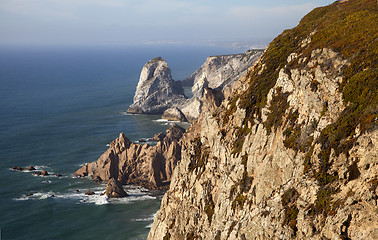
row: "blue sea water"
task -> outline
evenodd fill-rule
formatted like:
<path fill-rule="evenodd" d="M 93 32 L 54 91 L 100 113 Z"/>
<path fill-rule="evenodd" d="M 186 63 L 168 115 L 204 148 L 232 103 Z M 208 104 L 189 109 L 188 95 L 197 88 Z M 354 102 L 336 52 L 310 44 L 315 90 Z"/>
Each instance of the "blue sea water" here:
<path fill-rule="evenodd" d="M 147 46 L 149 47 L 117 48 L 108 47 L 96 48 L 25 48 L 0 48 L 0 216 L 0 240 L 31 239 L 146 239 L 151 224 L 160 204 L 163 192 L 145 190 L 135 186 L 124 186 L 130 196 L 123 199 L 110 201 L 99 195 L 105 188 L 105 184 L 95 183 L 88 179 L 73 178 L 73 174 L 83 163 L 94 161 L 107 149 L 106 145 L 119 136 L 122 131 L 132 141 L 151 136 L 170 127 L 166 123 L 158 121 L 159 116 L 128 115 L 123 113 L 132 102 L 141 69 L 148 60 L 158 56 L 165 58 L 170 66 L 174 79 L 180 80 L 190 75 L 211 55 L 234 53 L 232 50 L 203 47 L 179 47 Z M 33 176 L 32 172 L 18 172 L 10 169 L 14 166 L 26 167 L 32 165 L 41 170 L 47 170 L 51 175 L 47 177 Z M 88 189 L 95 191 L 96 195 L 87 197 L 84 193 Z M 56 173 L 62 174 L 62 177 L 55 177 Z"/>

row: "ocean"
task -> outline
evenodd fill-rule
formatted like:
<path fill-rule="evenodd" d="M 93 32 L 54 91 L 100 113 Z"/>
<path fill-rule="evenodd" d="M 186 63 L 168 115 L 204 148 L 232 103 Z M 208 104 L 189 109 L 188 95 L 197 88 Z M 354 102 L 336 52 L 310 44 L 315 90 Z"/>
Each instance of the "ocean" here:
<path fill-rule="evenodd" d="M 0 240 L 43 239 L 107 239 L 111 240 L 124 239 L 146 239 L 155 214 L 159 208 L 163 193 L 159 191 L 149 191 L 136 186 L 124 186 L 129 196 L 122 199 L 108 201 L 99 194 L 105 190 L 105 184 L 95 183 L 85 178 L 74 178 L 73 173 L 87 162 L 95 161 L 107 149 L 107 145 L 122 132 L 132 141 L 149 137 L 168 128 L 170 123 L 159 121 L 160 116 L 128 115 L 124 113 L 132 101 L 142 67 L 149 60 L 158 56 L 165 58 L 170 66 L 174 80 L 182 80 L 196 70 L 211 55 L 238 53 L 233 50 L 210 47 L 152 46 L 141 47 L 21 47 L 0 47 L 0 236 Z M 46 170 L 50 175 L 46 177 L 35 176 L 30 172 L 22 172 L 11 170 L 15 166 L 34 166 L 38 170 Z M 84 195 L 87 189 L 94 191 L 95 195 L 90 196 Z M 62 177 L 54 176 L 61 173 Z"/>

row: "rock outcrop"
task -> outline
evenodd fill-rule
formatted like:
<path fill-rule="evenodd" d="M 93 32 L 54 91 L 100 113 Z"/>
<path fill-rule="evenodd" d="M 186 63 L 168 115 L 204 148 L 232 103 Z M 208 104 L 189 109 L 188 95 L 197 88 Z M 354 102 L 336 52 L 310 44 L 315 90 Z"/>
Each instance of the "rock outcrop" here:
<path fill-rule="evenodd" d="M 181 110 L 176 107 L 172 107 L 164 111 L 163 116 L 162 114 L 162 119 L 171 120 L 169 121 L 174 121 L 187 122 L 187 120 L 185 116 L 182 112 Z"/>
<path fill-rule="evenodd" d="M 250 67 L 247 73 L 222 93 L 209 91 L 203 92 L 208 101 L 203 101 L 202 111 L 198 120 L 187 130 L 182 139 L 182 157 L 175 169 L 169 189 L 163 199 L 147 239 L 378 239 L 378 125 L 378 102 L 376 53 L 377 49 L 377 2 L 369 0 L 350 0 L 336 2 L 329 6 L 316 9 L 302 19 L 296 28 L 285 31 L 272 42 L 258 61 Z"/>
<path fill-rule="evenodd" d="M 203 89 L 208 88 L 218 89 L 222 90 L 226 86 L 228 86 L 245 74 L 248 69 L 261 55 L 264 50 L 249 50 L 242 54 L 223 55 L 217 56 L 212 56 L 208 57 L 205 63 L 189 77 L 183 81 L 183 85 L 192 86 L 193 97 L 194 96 L 201 98 L 203 95 Z"/>
<path fill-rule="evenodd" d="M 124 190 L 121 183 L 117 180 L 114 178 L 112 178 L 108 181 L 105 193 L 109 198 L 117 198 L 126 197 L 127 195 L 127 194 Z"/>
<path fill-rule="evenodd" d="M 249 66 L 253 64 L 258 58 L 262 54 L 263 50 L 249 50 L 242 54 L 226 55 L 209 57 L 203 65 L 194 73 L 188 78 L 182 82 L 172 80 L 171 71 L 166 61 L 160 57 L 151 60 L 143 67 L 134 97 L 134 102 L 128 109 L 127 113 L 154 114 L 163 114 L 164 119 L 179 121 L 187 121 L 194 122 L 199 116 L 201 111 L 203 94 L 205 89 L 210 88 L 214 88 L 221 90 L 232 83 L 246 72 Z M 193 98 L 188 99 L 185 97 L 181 84 L 192 87 Z"/>
<path fill-rule="evenodd" d="M 175 124 L 168 129 L 164 138 L 154 146 L 146 144 L 137 144 L 132 142 L 121 133 L 119 137 L 111 143 L 109 148 L 96 162 L 88 163 L 74 173 L 74 176 L 81 177 L 88 176 L 98 181 L 108 181 L 113 178 L 123 184 L 133 184 L 142 186 L 151 189 L 163 189 L 168 187 L 170 182 L 173 170 L 181 156 L 181 147 L 180 140 L 185 130 Z M 160 139 L 164 134 L 160 134 L 156 137 Z"/>
<path fill-rule="evenodd" d="M 186 98 L 180 82 L 177 82 L 172 79 L 171 71 L 166 61 L 160 57 L 151 60 L 143 66 L 134 97 L 134 102 L 128 109 L 127 113 L 150 114 L 161 114 L 169 107 L 183 103 Z"/>

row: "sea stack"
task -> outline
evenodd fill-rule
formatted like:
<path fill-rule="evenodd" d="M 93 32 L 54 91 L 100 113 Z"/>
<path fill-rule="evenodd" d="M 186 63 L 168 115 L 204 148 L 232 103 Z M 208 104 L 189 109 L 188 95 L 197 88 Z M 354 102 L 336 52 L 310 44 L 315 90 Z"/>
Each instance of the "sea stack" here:
<path fill-rule="evenodd" d="M 167 109 L 172 106 L 185 102 L 186 99 L 181 83 L 173 80 L 171 75 L 171 71 L 166 61 L 162 57 L 158 57 L 151 60 L 145 64 L 141 72 L 140 77 L 133 100 L 134 100 L 133 104 L 127 110 L 128 113 L 143 114 L 162 114 Z"/>

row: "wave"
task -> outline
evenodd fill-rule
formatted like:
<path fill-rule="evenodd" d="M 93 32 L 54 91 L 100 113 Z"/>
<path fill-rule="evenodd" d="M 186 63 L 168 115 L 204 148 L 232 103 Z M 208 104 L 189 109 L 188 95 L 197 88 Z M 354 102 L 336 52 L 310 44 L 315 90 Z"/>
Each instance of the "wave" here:
<path fill-rule="evenodd" d="M 157 214 L 157 212 L 151 215 L 146 218 L 137 219 L 133 219 L 133 221 L 141 222 L 146 221 L 153 221 L 155 218 Z"/>
<path fill-rule="evenodd" d="M 61 200 L 67 200 L 76 202 L 79 204 L 93 204 L 97 205 L 112 204 L 130 204 L 135 202 L 156 199 L 156 197 L 150 196 L 147 191 L 143 188 L 137 187 L 129 187 L 125 190 L 129 195 L 124 198 L 109 198 L 105 195 L 102 194 L 105 192 L 105 185 L 90 189 L 96 194 L 90 195 L 86 195 L 85 193 L 88 189 L 83 189 L 73 190 L 69 192 L 61 193 L 55 193 L 51 191 L 47 192 L 39 192 L 27 194 L 17 198 L 14 198 L 15 201 L 38 200 L 52 199 Z"/>

